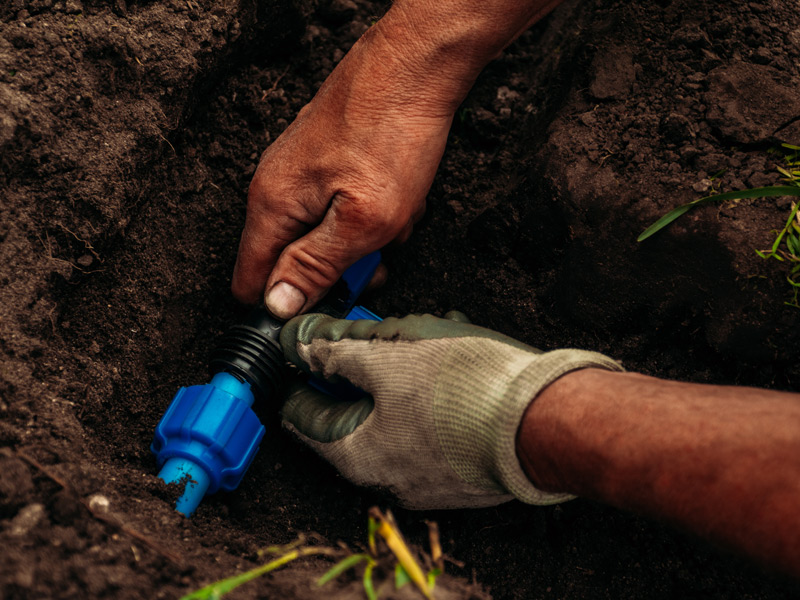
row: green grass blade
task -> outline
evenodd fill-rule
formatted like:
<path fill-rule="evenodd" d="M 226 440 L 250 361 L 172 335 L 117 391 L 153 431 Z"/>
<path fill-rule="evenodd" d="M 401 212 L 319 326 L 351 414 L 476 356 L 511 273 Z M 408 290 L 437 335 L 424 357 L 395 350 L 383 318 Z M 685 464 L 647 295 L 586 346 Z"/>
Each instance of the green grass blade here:
<path fill-rule="evenodd" d="M 428 586 L 432 590 L 434 589 L 436 580 L 437 577 L 442 574 L 442 570 L 439 568 L 433 568 L 427 575 Z"/>
<path fill-rule="evenodd" d="M 378 600 L 378 596 L 375 590 L 372 577 L 373 569 L 375 565 L 374 561 L 370 561 L 365 568 L 363 579 L 363 586 L 368 600 Z"/>
<path fill-rule="evenodd" d="M 399 590 L 405 585 L 412 581 L 411 578 L 406 570 L 401 564 L 397 563 L 395 566 L 395 588 Z"/>
<path fill-rule="evenodd" d="M 241 574 L 220 580 L 182 597 L 181 600 L 210 600 L 218 598 L 247 582 L 279 568 L 297 558 L 301 555 L 299 551 L 295 550 L 284 555 L 266 564 Z"/>
<path fill-rule="evenodd" d="M 334 579 L 349 569 L 355 567 L 359 562 L 370 559 L 366 554 L 354 554 L 346 557 L 337 563 L 317 580 L 317 586 L 322 586 Z"/>
<path fill-rule="evenodd" d="M 800 255 L 800 239 L 793 233 L 789 232 L 786 237 L 786 243 L 787 247 L 792 255 L 796 256 Z"/>
<path fill-rule="evenodd" d="M 800 196 L 800 187 L 792 186 L 769 186 L 763 187 L 722 193 L 697 199 L 676 208 L 660 218 L 637 237 L 637 241 L 641 242 L 650 237 L 674 221 L 695 206 L 711 202 L 765 197 L 786 196 Z"/>
<path fill-rule="evenodd" d="M 800 203 L 796 203 L 792 210 L 785 226 L 776 239 L 773 245 L 773 249 L 772 250 L 773 254 L 776 253 L 779 246 L 784 237 L 790 229 L 793 222 L 797 214 L 800 207 Z M 800 188 L 797 189 L 800 191 Z"/>
<path fill-rule="evenodd" d="M 674 209 L 659 219 L 649 227 L 637 238 L 637 242 L 641 242 L 653 235 L 671 223 L 691 209 L 693 205 L 685 204 L 675 209 Z"/>
<path fill-rule="evenodd" d="M 370 552 L 374 557 L 377 553 L 376 538 L 376 533 L 379 527 L 379 524 L 377 520 L 370 515 L 368 522 L 368 547 Z"/>

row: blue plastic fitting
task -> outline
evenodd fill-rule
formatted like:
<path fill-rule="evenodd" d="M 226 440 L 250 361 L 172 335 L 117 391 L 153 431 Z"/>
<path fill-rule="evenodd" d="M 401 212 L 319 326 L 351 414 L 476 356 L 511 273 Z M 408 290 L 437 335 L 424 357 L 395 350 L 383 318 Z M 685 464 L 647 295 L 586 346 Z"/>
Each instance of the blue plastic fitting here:
<path fill-rule="evenodd" d="M 362 306 L 355 306 L 347 315 L 344 319 L 351 320 L 359 320 L 366 319 L 364 320 L 382 321 L 382 319 L 376 315 L 371 311 Z"/>
<path fill-rule="evenodd" d="M 343 273 L 341 280 L 346 284 L 348 292 L 345 304 L 345 308 L 342 312 L 342 316 L 346 315 L 355 305 L 358 298 L 369 283 L 381 261 L 381 255 L 379 251 L 375 251 L 359 260 L 355 263 Z"/>
<path fill-rule="evenodd" d="M 209 384 L 180 388 L 156 430 L 151 449 L 156 455 L 160 471 L 159 476 L 167 483 L 185 483 L 184 493 L 177 502 L 177 510 L 189 517 L 207 493 L 213 493 L 221 489 L 229 491 L 237 487 L 254 457 L 266 431 L 251 407 L 254 400 L 249 383 L 243 382 L 226 372 L 216 373 Z"/>
<path fill-rule="evenodd" d="M 262 309 L 257 309 L 244 325 L 234 326 L 218 343 L 216 354 L 212 354 L 212 371 L 217 371 L 209 384 L 181 388 L 157 426 L 151 448 L 160 469 L 159 477 L 167 483 L 184 485 L 183 493 L 176 503 L 176 509 L 187 517 L 192 515 L 206 494 L 212 494 L 219 490 L 231 491 L 237 487 L 255 456 L 266 431 L 251 408 L 257 396 L 263 401 L 281 389 L 281 380 L 285 367 L 278 340 L 282 324 Z M 335 316 L 351 319 L 381 320 L 362 306 L 353 308 L 356 300 L 369 282 L 381 259 L 379 251 L 363 258 L 348 269 L 332 291 L 323 310 Z"/>

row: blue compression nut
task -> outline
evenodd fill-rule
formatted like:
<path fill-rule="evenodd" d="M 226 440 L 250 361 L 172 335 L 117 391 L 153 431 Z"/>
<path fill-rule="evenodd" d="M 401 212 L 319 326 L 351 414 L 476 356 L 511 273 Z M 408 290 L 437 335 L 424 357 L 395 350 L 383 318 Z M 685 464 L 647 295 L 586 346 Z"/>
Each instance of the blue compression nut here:
<path fill-rule="evenodd" d="M 157 427 L 151 447 L 161 471 L 158 475 L 167 483 L 185 483 L 185 490 L 177 505 L 177 510 L 189 517 L 207 493 L 213 493 L 220 489 L 230 491 L 237 487 L 254 457 L 266 430 L 251 408 L 254 398 L 250 385 L 225 372 L 215 374 L 210 384 L 181 388 Z"/>

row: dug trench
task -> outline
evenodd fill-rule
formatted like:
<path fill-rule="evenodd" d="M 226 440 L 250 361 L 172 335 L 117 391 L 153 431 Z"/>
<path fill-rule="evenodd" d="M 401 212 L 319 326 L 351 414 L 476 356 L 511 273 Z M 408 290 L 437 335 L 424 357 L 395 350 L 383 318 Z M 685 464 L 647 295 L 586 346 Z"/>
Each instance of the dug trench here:
<path fill-rule="evenodd" d="M 0 526 L 0 595 L 4 598 L 169 598 L 262 563 L 257 549 L 294 540 L 300 533 L 319 543 L 363 544 L 369 506 L 391 507 L 412 544 L 426 545 L 426 519 L 438 521 L 446 554 L 456 559 L 438 585 L 442 597 L 549 598 L 781 598 L 798 594 L 798 585 L 657 522 L 584 500 L 539 509 L 515 503 L 485 510 L 421 513 L 400 510 L 378 493 L 355 488 L 281 430 L 276 406 L 258 407 L 269 434 L 239 490 L 208 498 L 190 521 L 173 512 L 173 495 L 157 478 L 149 446 L 155 425 L 178 387 L 207 381 L 207 354 L 219 334 L 247 312 L 228 293 L 248 184 L 263 148 L 280 134 L 358 36 L 387 8 L 380 3 L 342 0 L 256 2 L 13 0 L 0 10 L 0 215 Z M 567 3 L 522 37 L 488 67 L 457 114 L 444 159 L 428 199 L 428 212 L 407 244 L 385 250 L 390 280 L 362 301 L 381 316 L 462 309 L 475 321 L 540 348 L 583 347 L 610 354 L 630 369 L 661 377 L 798 391 L 798 309 L 784 304 L 791 296 L 784 264 L 759 258 L 753 249 L 769 247 L 791 208 L 787 198 L 744 201 L 695 210 L 652 239 L 637 245 L 636 235 L 669 209 L 706 193 L 777 183 L 775 146 L 800 140 L 800 16 L 788 1 L 750 2 L 592 0 Z M 250 582 L 233 597 L 363 597 L 357 582 L 346 578 L 316 591 L 314 579 L 330 565 L 321 559 Z"/>

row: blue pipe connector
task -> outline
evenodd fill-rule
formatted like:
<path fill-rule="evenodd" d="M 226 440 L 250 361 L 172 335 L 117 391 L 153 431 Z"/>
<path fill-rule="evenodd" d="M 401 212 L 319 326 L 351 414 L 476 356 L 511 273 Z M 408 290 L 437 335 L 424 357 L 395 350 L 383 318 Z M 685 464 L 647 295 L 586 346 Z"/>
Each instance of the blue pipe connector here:
<path fill-rule="evenodd" d="M 193 514 L 205 495 L 221 490 L 230 491 L 237 487 L 254 458 L 265 433 L 265 429 L 251 408 L 255 400 L 268 401 L 281 395 L 286 375 L 286 365 L 280 345 L 279 337 L 283 322 L 273 317 L 262 307 L 253 311 L 244 323 L 231 327 L 218 341 L 210 359 L 212 378 L 209 384 L 181 388 L 157 426 L 151 448 L 160 469 L 159 477 L 169 484 L 185 485 L 175 508 L 187 517 Z M 330 291 L 320 311 L 339 318 L 378 318 L 362 307 L 353 308 L 358 297 L 371 279 L 380 261 L 380 253 L 376 252 L 363 258 L 348 269 L 340 280 Z"/>
<path fill-rule="evenodd" d="M 156 430 L 151 449 L 156 455 L 158 466 L 162 468 L 158 476 L 167 483 L 185 483 L 185 491 L 177 503 L 177 510 L 187 516 L 192 514 L 206 494 L 214 493 L 220 489 L 230 491 L 237 487 L 256 454 L 265 433 L 265 429 L 251 407 L 255 399 L 249 385 L 224 371 L 215 375 L 209 384 L 180 388 Z"/>

